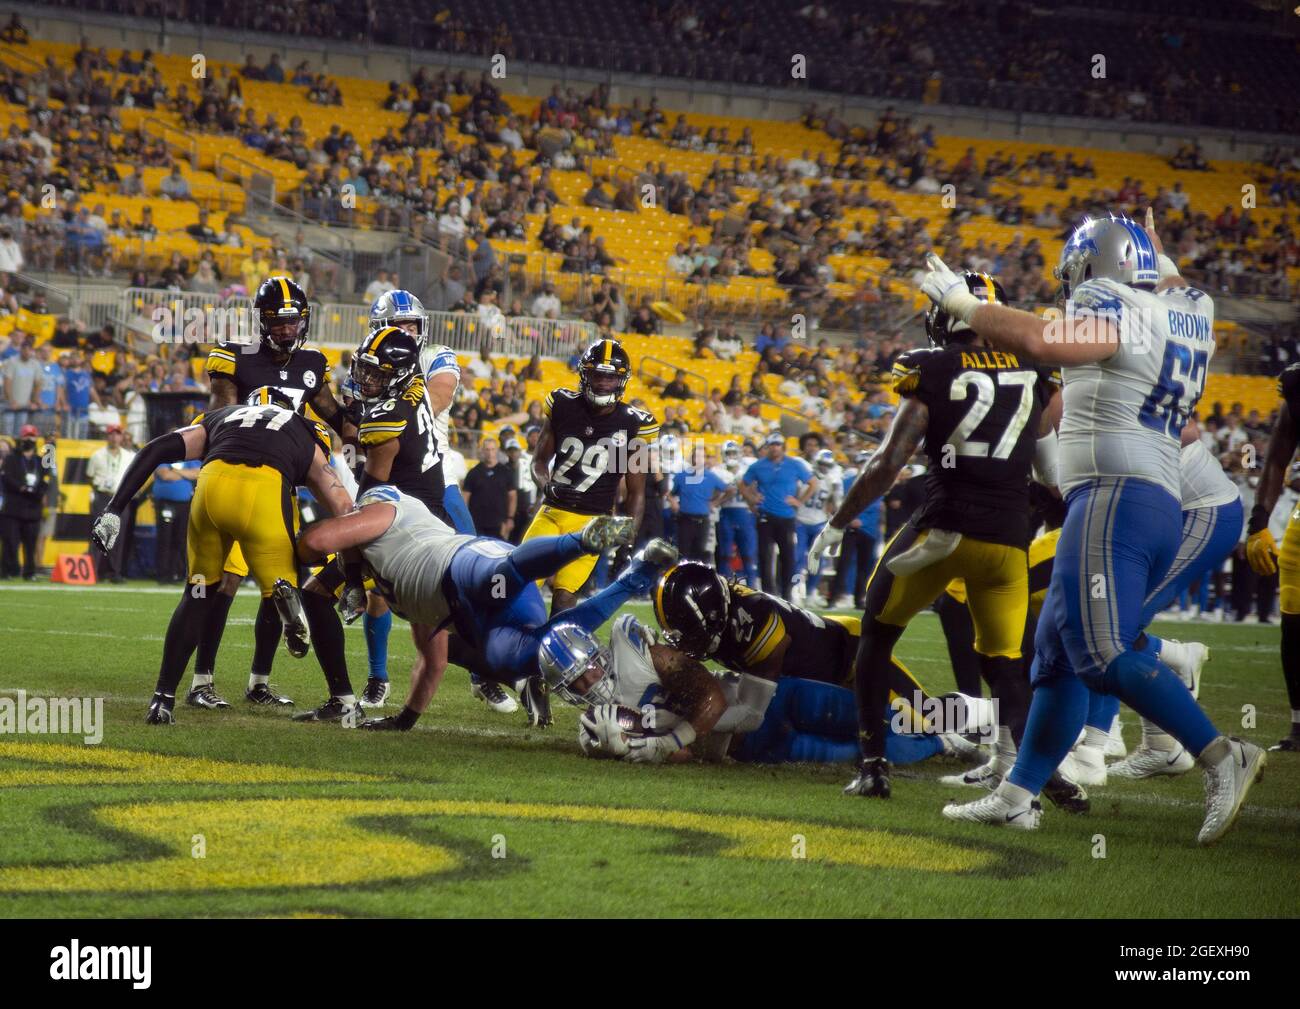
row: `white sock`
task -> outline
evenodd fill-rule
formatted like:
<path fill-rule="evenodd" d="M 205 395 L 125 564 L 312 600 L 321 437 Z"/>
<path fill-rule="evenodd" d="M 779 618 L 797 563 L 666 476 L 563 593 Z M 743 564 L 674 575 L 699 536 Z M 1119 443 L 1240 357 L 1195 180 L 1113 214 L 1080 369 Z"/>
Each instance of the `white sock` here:
<path fill-rule="evenodd" d="M 214 678 L 212 672 L 201 673 L 196 671 L 193 675 L 191 689 L 197 689 L 201 687 L 211 685 Z"/>
<path fill-rule="evenodd" d="M 1084 745 L 1100 748 L 1104 749 L 1109 738 L 1109 731 L 1089 725 L 1085 727 Z"/>
<path fill-rule="evenodd" d="M 1177 741 L 1154 723 L 1142 717 L 1142 744 L 1150 749 L 1171 752 L 1178 747 Z"/>
<path fill-rule="evenodd" d="M 269 682 L 269 674 L 258 674 L 251 671 L 248 682 L 248 689 L 252 690 L 261 685 L 267 685 Z"/>
<path fill-rule="evenodd" d="M 999 726 L 994 759 L 995 766 L 1004 777 L 1014 766 L 1017 753 L 1017 749 L 1008 726 Z"/>
<path fill-rule="evenodd" d="M 1002 796 L 1013 808 L 1017 808 L 1029 805 L 1035 797 L 1026 789 L 1016 785 L 1004 779 L 996 789 L 996 793 Z"/>
<path fill-rule="evenodd" d="M 338 699 L 344 704 L 348 706 L 355 706 L 356 702 L 355 694 L 349 693 L 345 695 L 338 695 Z"/>
<path fill-rule="evenodd" d="M 1293 724 L 1300 724 L 1300 709 L 1291 709 L 1291 720 Z"/>

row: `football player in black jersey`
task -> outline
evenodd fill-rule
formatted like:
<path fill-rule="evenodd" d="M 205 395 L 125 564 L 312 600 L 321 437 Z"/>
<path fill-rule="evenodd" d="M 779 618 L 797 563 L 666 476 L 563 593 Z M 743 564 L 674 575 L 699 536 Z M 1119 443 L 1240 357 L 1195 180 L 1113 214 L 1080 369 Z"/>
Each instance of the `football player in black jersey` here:
<path fill-rule="evenodd" d="M 891 789 L 884 749 L 887 725 L 881 714 L 886 710 L 893 647 L 914 615 L 931 604 L 954 577 L 965 580 L 982 672 L 999 704 L 999 748 L 1008 749 L 1023 733 L 1030 689 L 1021 667 L 1022 641 L 1028 605 L 1029 479 L 1039 437 L 1045 454 L 1054 453 L 1055 437 L 1044 417 L 1047 389 L 1036 366 L 1011 354 L 990 350 L 967 326 L 934 309 L 925 320 L 933 347 L 906 353 L 894 364 L 894 388 L 902 402 L 883 443 L 863 468 L 835 515 L 810 549 L 809 566 L 816 567 L 825 551 L 838 545 L 849 522 L 890 487 L 900 471 L 921 448 L 930 459 L 924 503 L 887 546 L 869 580 L 856 663 L 855 690 L 858 701 L 862 765 L 845 793 L 888 798 Z M 983 301 L 1006 303 L 1000 284 L 984 274 L 965 274 L 969 291 Z"/>
<path fill-rule="evenodd" d="M 233 545 L 238 543 L 264 598 L 276 614 L 288 649 L 301 658 L 312 643 L 330 686 L 331 698 L 321 709 L 295 717 L 299 720 L 341 718 L 357 709 L 347 673 L 342 626 L 328 596 L 298 592 L 298 567 L 295 550 L 298 519 L 294 496 L 297 485 L 307 485 L 333 516 L 350 511 L 354 503 L 328 462 L 327 443 L 318 426 L 291 409 L 289 401 L 276 391 L 265 388 L 256 392 L 257 405 L 229 406 L 206 412 L 190 426 L 152 440 L 137 454 L 93 532 L 98 546 L 111 548 L 121 513 L 159 465 L 190 459 L 203 459 L 191 507 L 187 538 L 190 579 L 168 627 L 159 677 L 146 720 L 153 725 L 172 723 L 175 691 L 221 594 L 208 589 L 219 583 Z"/>
<path fill-rule="evenodd" d="M 558 535 L 580 529 L 595 515 L 613 513 L 620 483 L 625 482 L 624 508 L 639 528 L 643 516 L 650 447 L 658 436 L 659 424 L 653 415 L 620 402 L 632 370 L 626 349 L 610 338 L 591 343 L 579 360 L 579 391 L 561 388 L 549 394 L 544 404 L 545 419 L 532 465 L 534 479 L 541 492 L 542 502 L 520 542 L 539 536 Z M 553 579 L 551 615 L 573 607 L 579 591 L 595 567 L 597 557 L 587 555 L 560 571 Z"/>
<path fill-rule="evenodd" d="M 253 306 L 259 337 L 257 347 L 220 344 L 210 352 L 206 367 L 211 390 L 209 410 L 247 402 L 255 389 L 270 388 L 285 396 L 295 409 L 306 406 L 340 433 L 343 415 L 328 385 L 328 363 L 322 351 L 306 344 L 312 310 L 304 292 L 293 280 L 282 276 L 271 276 L 260 285 Z M 213 678 L 216 658 L 232 601 L 249 568 L 237 545 L 228 559 L 209 616 L 211 622 L 200 637 L 191 688 L 185 701 L 192 706 L 213 709 L 230 707 L 216 691 Z M 264 599 L 255 622 L 255 649 L 245 698 L 252 704 L 290 705 L 294 702 L 269 688 L 269 679 L 280 625 L 273 605 Z"/>
<path fill-rule="evenodd" d="M 390 484 L 420 501 L 436 516 L 446 521 L 442 503 L 444 484 L 433 419 L 420 366 L 420 349 L 416 337 L 400 327 L 388 326 L 369 333 L 353 355 L 349 385 L 356 398 L 350 408 L 356 420 L 359 444 L 366 454 L 358 479 L 359 493 L 379 484 Z M 380 707 L 386 701 L 390 687 L 387 676 L 379 677 L 373 667 L 360 701 L 364 707 Z M 333 593 L 343 583 L 337 565 L 327 565 L 316 578 L 319 583 Z M 379 618 L 389 610 L 377 593 L 371 593 L 366 612 Z M 367 633 L 368 644 L 375 635 Z"/>
<path fill-rule="evenodd" d="M 1290 734 L 1269 748 L 1274 751 L 1300 752 L 1300 508 L 1293 511 L 1285 531 L 1280 551 L 1268 528 L 1270 515 L 1286 482 L 1286 473 L 1295 455 L 1300 436 L 1300 364 L 1292 364 L 1283 371 L 1279 379 L 1279 394 L 1282 400 L 1276 425 L 1270 437 L 1248 525 L 1247 559 L 1252 569 L 1261 576 L 1279 575 L 1281 622 L 1281 660 L 1291 713 Z"/>

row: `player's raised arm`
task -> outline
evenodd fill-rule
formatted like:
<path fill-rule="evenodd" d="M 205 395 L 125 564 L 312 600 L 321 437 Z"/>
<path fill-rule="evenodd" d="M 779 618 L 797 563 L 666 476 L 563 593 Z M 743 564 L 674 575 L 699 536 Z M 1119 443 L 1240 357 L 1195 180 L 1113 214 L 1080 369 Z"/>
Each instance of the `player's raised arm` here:
<path fill-rule="evenodd" d="M 387 502 L 373 502 L 341 515 L 312 524 L 299 537 L 297 545 L 298 558 L 305 564 L 317 564 L 332 554 L 369 543 L 384 533 L 396 518 L 396 508 Z"/>
<path fill-rule="evenodd" d="M 964 323 L 999 350 L 1015 353 L 1042 363 L 1074 366 L 1101 361 L 1113 355 L 1120 345 L 1120 328 L 1111 318 L 1100 312 L 1070 313 L 1060 319 L 1045 319 L 1028 312 L 982 301 L 971 294 L 964 279 L 947 267 L 937 255 L 931 253 L 927 259 L 929 273 L 922 285 L 922 291 L 946 313 Z"/>

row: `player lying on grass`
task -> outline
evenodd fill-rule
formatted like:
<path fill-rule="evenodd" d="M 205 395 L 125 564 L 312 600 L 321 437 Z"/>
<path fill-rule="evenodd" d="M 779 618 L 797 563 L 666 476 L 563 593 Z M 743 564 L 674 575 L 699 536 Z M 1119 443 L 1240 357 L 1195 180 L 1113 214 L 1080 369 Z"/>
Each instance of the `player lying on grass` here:
<path fill-rule="evenodd" d="M 542 639 L 539 661 L 552 694 L 587 711 L 580 717 L 578 744 L 588 756 L 619 758 L 638 763 L 731 757 L 746 762 L 832 762 L 856 760 L 857 715 L 853 691 L 826 683 L 784 676 L 778 685 L 749 674 L 715 676 L 694 657 L 659 640 L 629 613 L 616 619 L 607 647 L 591 631 L 564 623 L 551 628 Z M 935 733 L 895 733 L 891 737 L 890 758 L 901 765 L 916 762 L 946 751 Z M 910 722 L 912 713 L 903 709 L 899 720 Z"/>
<path fill-rule="evenodd" d="M 176 689 L 211 615 L 228 556 L 238 545 L 265 599 L 273 599 L 281 618 L 287 648 L 298 658 L 313 644 L 333 695 L 354 701 L 346 667 L 342 627 L 330 601 L 311 596 L 300 599 L 294 545 L 298 514 L 291 504 L 295 486 L 305 484 L 332 515 L 350 511 L 354 504 L 328 461 L 329 443 L 313 423 L 294 411 L 278 391 L 263 387 L 254 394 L 263 404 L 224 407 L 201 415 L 193 425 L 151 440 L 137 455 L 125 473 L 104 514 L 96 521 L 92 534 L 99 546 L 110 550 L 120 527 L 120 516 L 159 465 L 185 460 L 203 459 L 191 507 L 187 535 L 189 582 L 168 626 L 159 676 L 146 721 L 152 724 L 171 724 Z M 295 717 L 301 720 L 315 717 L 313 711 Z"/>
<path fill-rule="evenodd" d="M 851 689 L 861 623 L 856 617 L 823 616 L 737 582 L 724 580 L 714 569 L 697 562 L 682 562 L 663 574 L 653 596 L 656 617 L 668 643 L 697 659 L 714 661 L 739 674 L 747 696 L 755 696 L 757 709 L 765 711 L 782 678 L 796 677 Z M 952 694 L 950 704 L 939 704 L 895 657 L 890 661 L 886 746 L 906 763 L 943 753 L 969 760 L 979 753 L 978 749 L 959 734 L 977 730 L 996 719 L 994 704 L 984 699 Z M 894 717 L 902 707 L 914 708 L 918 703 L 924 711 L 954 711 L 955 725 L 937 725 L 931 719 L 901 720 Z M 896 729 L 900 723 L 926 731 L 904 745 Z M 822 692 L 829 710 L 837 710 L 838 695 Z M 843 733 L 831 732 L 829 736 L 837 741 Z M 805 700 L 817 692 L 805 691 Z"/>
<path fill-rule="evenodd" d="M 377 587 L 394 612 L 410 621 L 418 657 L 407 702 L 399 715 L 368 721 L 365 728 L 409 730 L 434 696 L 450 659 L 520 692 L 530 724 L 543 726 L 550 723 L 549 704 L 537 663 L 538 643 L 548 621 L 537 582 L 579 558 L 628 543 L 634 526 L 627 517 L 595 516 L 581 531 L 530 540 L 516 547 L 498 539 L 457 534 L 416 500 L 385 484 L 360 494 L 357 511 L 312 525 L 300 538 L 297 552 L 304 563 L 318 563 L 330 554 L 359 552 Z M 663 541 L 652 541 L 606 590 L 567 613 L 566 618 L 599 627 L 630 597 L 649 590 L 661 564 L 675 561 L 676 551 Z M 305 592 L 330 598 L 330 590 L 314 577 Z M 446 629 L 455 628 L 454 652 Z"/>

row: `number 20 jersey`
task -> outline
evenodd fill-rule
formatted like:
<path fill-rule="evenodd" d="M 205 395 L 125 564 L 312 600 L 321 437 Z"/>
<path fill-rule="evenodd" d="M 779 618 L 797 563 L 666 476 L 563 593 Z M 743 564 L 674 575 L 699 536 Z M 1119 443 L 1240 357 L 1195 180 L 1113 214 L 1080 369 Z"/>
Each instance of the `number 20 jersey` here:
<path fill-rule="evenodd" d="M 1059 480 L 1062 493 L 1098 478 L 1136 478 L 1160 485 L 1176 498 L 1180 498 L 1180 439 L 1183 426 L 1199 400 L 1215 348 L 1213 300 L 1198 289 L 1178 286 L 1155 293 L 1138 290 L 1110 280 L 1098 279 L 1081 284 L 1067 304 L 1067 316 L 1082 309 L 1119 324 L 1120 346 L 1107 360 L 1063 369 L 1063 418 L 1060 426 Z"/>
<path fill-rule="evenodd" d="M 599 414 L 592 409 L 580 392 L 562 388 L 548 394 L 544 407 L 554 438 L 555 452 L 545 493 L 546 503 L 564 510 L 584 514 L 607 514 L 613 512 L 620 478 L 632 468 L 648 466 L 648 455 L 633 442 L 650 444 L 657 438 L 659 423 L 653 415 L 619 401 L 609 413 Z"/>
<path fill-rule="evenodd" d="M 901 356 L 893 366 L 894 391 L 902 398 L 914 397 L 926 405 L 928 417 L 924 448 L 930 462 L 926 475 L 926 499 L 911 521 L 920 529 L 944 529 L 987 542 L 1026 548 L 1031 538 L 1028 485 L 1042 410 L 1053 390 L 1052 376 L 1012 354 L 956 342 L 942 348 L 914 350 Z"/>

